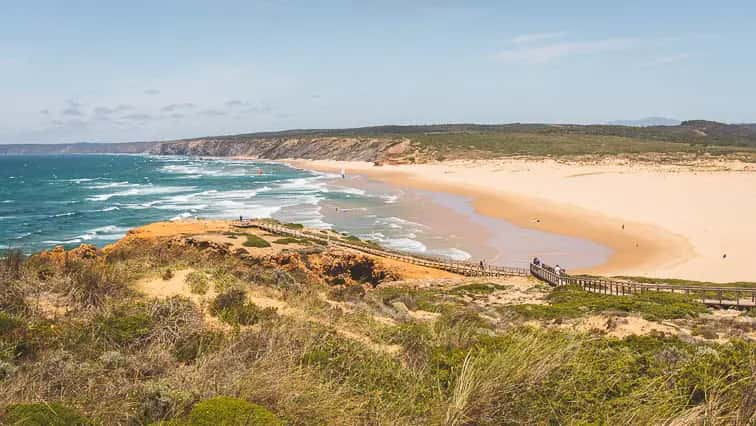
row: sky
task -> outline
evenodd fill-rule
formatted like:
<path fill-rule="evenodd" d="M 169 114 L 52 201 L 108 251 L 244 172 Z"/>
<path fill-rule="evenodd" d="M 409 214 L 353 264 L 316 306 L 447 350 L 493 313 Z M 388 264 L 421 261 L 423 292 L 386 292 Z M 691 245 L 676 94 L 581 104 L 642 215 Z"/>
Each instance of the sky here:
<path fill-rule="evenodd" d="M 0 143 L 112 142 L 168 139 L 299 128 L 336 128 L 391 124 L 547 122 L 552 123 L 598 123 L 651 116 L 756 123 L 756 1 L 637 1 L 631 2 L 575 1 L 296 1 L 292 0 L 242 1 L 54 1 L 4 1 L 0 18 Z"/>

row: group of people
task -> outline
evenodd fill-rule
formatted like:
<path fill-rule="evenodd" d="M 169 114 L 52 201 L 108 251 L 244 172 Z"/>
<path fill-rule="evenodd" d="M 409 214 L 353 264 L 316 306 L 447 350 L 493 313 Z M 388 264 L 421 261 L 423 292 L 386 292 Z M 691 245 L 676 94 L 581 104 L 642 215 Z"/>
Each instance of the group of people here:
<path fill-rule="evenodd" d="M 539 267 L 542 267 L 555 273 L 558 275 L 566 275 L 566 269 L 565 269 L 558 264 L 556 264 L 553 268 L 541 262 L 541 261 L 538 257 L 534 257 L 533 261 L 532 259 L 532 264 Z"/>

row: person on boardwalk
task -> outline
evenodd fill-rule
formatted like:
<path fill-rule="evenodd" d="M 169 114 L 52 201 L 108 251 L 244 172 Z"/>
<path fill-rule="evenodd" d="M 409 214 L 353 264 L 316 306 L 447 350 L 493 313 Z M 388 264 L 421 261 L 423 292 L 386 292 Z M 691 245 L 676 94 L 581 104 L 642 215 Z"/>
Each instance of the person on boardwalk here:
<path fill-rule="evenodd" d="M 480 263 L 480 269 L 483 270 L 485 269 L 483 260 L 481 260 Z"/>
<path fill-rule="evenodd" d="M 534 258 L 532 262 L 535 266 L 540 266 L 540 262 L 541 263 L 539 258 L 538 257 L 534 257 Z"/>

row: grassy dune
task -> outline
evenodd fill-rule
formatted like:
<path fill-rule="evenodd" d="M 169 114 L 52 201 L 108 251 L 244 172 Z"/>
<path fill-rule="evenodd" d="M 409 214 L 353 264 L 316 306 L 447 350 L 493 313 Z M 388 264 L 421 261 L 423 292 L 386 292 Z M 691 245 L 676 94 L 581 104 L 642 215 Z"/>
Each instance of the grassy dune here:
<path fill-rule="evenodd" d="M 165 243 L 136 241 L 90 257 L 7 256 L 0 269 L 0 421 L 11 423 L 26 415 L 61 424 L 206 424 L 257 419 L 258 424 L 739 424 L 754 423 L 756 343 L 738 338 L 719 343 L 652 334 L 621 339 L 548 327 L 534 327 L 516 318 L 524 311 L 516 306 L 502 314 L 474 301 L 510 292 L 508 285 L 469 283 L 449 289 L 359 285 L 334 287 L 304 268 L 308 258 L 283 268 L 261 259 L 243 259 L 198 248 Z M 685 318 L 697 316 L 704 309 L 693 302 L 666 297 L 622 305 L 614 299 L 570 289 L 549 296 L 538 315 L 559 319 L 612 309 L 655 314 L 664 318 Z M 158 285 L 165 270 L 188 270 L 186 295 L 156 299 L 136 292 L 134 282 L 153 278 Z"/>

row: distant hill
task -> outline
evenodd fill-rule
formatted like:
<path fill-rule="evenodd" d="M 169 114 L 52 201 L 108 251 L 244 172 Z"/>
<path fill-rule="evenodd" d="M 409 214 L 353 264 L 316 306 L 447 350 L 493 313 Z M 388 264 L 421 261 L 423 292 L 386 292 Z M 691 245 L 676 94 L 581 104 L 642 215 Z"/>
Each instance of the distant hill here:
<path fill-rule="evenodd" d="M 676 126 L 680 125 L 681 121 L 679 120 L 663 117 L 646 117 L 646 118 L 635 120 L 621 120 L 611 121 L 606 124 L 612 125 L 623 126 L 637 127 L 658 126 Z"/>
<path fill-rule="evenodd" d="M 386 159 L 417 161 L 446 158 L 483 158 L 512 155 L 548 156 L 661 152 L 688 152 L 720 154 L 745 151 L 756 152 L 756 124 L 729 124 L 704 120 L 688 120 L 675 125 L 650 125 L 644 126 L 552 124 L 541 123 L 473 124 L 465 123 L 418 125 L 389 125 L 340 129 L 299 129 L 202 137 L 169 141 L 139 142 L 109 144 L 87 143 L 52 145 L 0 145 L 0 154 L 121 153 L 148 153 L 170 155 L 211 156 L 245 156 L 269 159 L 294 158 L 356 160 L 372 161 Z"/>
<path fill-rule="evenodd" d="M 57 144 L 10 144 L 0 145 L 0 155 L 14 154 L 18 155 L 23 154 L 77 154 L 116 153 L 132 154 L 149 152 L 160 142 L 138 142 L 116 143 L 95 143 L 81 142 L 79 143 Z"/>

